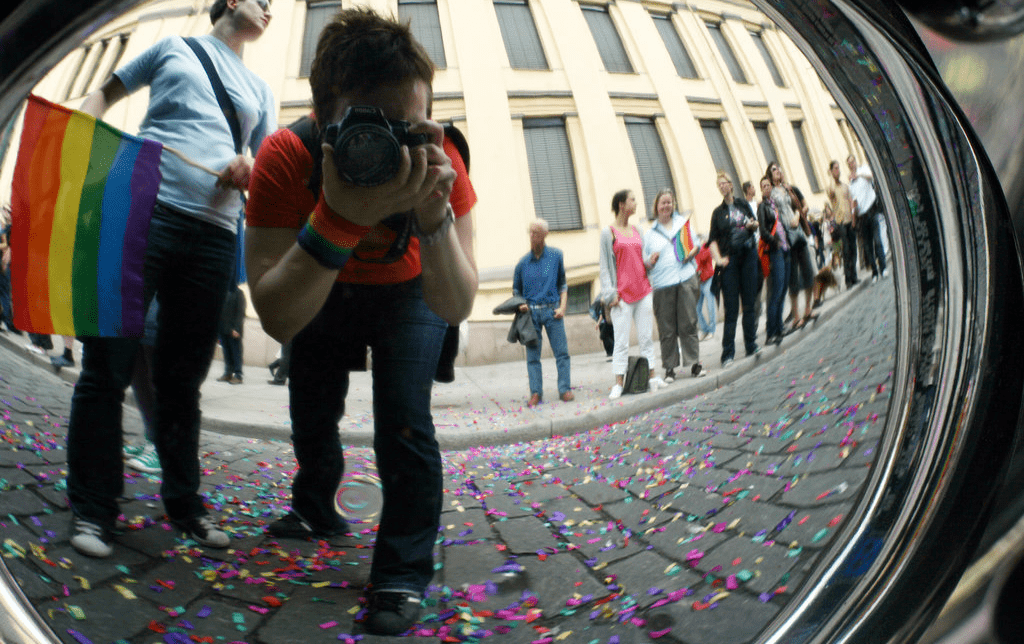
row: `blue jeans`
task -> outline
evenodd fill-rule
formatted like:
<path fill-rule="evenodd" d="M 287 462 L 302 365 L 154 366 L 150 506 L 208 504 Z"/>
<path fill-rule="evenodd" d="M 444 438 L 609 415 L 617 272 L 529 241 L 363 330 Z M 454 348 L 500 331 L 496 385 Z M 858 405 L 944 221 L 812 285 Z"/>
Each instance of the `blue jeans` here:
<path fill-rule="evenodd" d="M 746 354 L 751 354 L 757 347 L 756 341 L 757 321 L 755 303 L 759 270 L 758 264 L 759 260 L 754 249 L 741 249 L 730 256 L 728 265 L 723 269 L 721 276 L 723 305 L 725 310 L 721 358 L 722 362 L 735 357 L 735 337 L 737 322 L 742 301 L 742 325 Z"/>
<path fill-rule="evenodd" d="M 293 448 L 299 467 L 292 484 L 292 507 L 310 523 L 322 529 L 335 528 L 341 523 L 335 507 L 335 497 L 345 467 L 338 424 L 344 412 L 350 370 L 365 368 L 367 347 L 372 351 L 373 408 L 375 428 L 374 447 L 384 500 L 370 574 L 373 588 L 424 592 L 434 572 L 433 547 L 439 530 L 442 501 L 442 464 L 430 410 L 432 385 L 447 324 L 425 305 L 420 278 L 402 284 L 383 286 L 336 284 L 318 315 L 292 340 L 289 385 Z"/>
<path fill-rule="evenodd" d="M 0 321 L 5 321 L 9 328 L 14 328 L 12 298 L 11 289 L 10 272 L 9 267 L 6 271 L 0 266 Z"/>
<path fill-rule="evenodd" d="M 777 249 L 770 252 L 770 267 L 768 299 L 766 310 L 766 338 L 782 335 L 783 326 L 782 315 L 791 271 L 790 254 L 788 250 Z"/>
<path fill-rule="evenodd" d="M 227 375 L 234 375 L 241 376 L 243 368 L 243 355 L 242 342 L 241 338 L 234 337 L 230 332 L 225 334 L 219 334 L 219 340 L 222 350 L 225 368 L 224 373 Z"/>
<path fill-rule="evenodd" d="M 700 283 L 700 292 L 697 303 L 698 324 L 701 332 L 711 334 L 715 332 L 717 319 L 716 300 L 711 291 L 712 278 L 708 278 Z M 705 306 L 707 309 L 707 315 L 705 315 Z"/>
<path fill-rule="evenodd" d="M 216 341 L 219 314 L 234 270 L 235 233 L 183 214 L 170 213 L 157 208 L 150 224 L 144 270 L 144 297 L 147 305 L 158 292 L 160 301 L 153 370 L 156 399 L 155 445 L 162 467 L 161 494 L 167 514 L 173 521 L 183 521 L 207 514 L 198 492 L 200 477 L 198 452 L 200 424 L 199 391 L 211 364 Z M 82 370 L 72 397 L 68 433 L 68 495 L 75 514 L 111 529 L 120 511 L 117 501 L 124 488 L 122 453 L 122 401 L 132 379 L 140 347 L 140 338 L 83 338 Z"/>
<path fill-rule="evenodd" d="M 546 329 L 549 342 L 556 361 L 556 366 L 558 375 L 557 383 L 560 396 L 571 389 L 570 360 L 563 318 L 556 319 L 552 308 L 531 308 L 532 320 L 538 336 L 538 342 L 533 346 L 526 346 L 528 378 L 531 394 L 538 394 L 543 400 L 543 383 L 541 359 L 542 345 L 542 329 Z"/>

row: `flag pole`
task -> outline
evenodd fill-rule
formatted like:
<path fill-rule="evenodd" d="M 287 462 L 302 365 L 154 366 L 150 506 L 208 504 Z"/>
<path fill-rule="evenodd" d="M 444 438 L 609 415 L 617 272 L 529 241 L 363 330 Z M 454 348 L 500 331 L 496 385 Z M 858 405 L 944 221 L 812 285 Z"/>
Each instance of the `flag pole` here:
<path fill-rule="evenodd" d="M 214 176 L 219 177 L 220 173 L 201 164 L 192 160 L 181 152 L 169 146 L 165 145 L 162 148 L 173 154 L 187 164 L 204 171 Z"/>

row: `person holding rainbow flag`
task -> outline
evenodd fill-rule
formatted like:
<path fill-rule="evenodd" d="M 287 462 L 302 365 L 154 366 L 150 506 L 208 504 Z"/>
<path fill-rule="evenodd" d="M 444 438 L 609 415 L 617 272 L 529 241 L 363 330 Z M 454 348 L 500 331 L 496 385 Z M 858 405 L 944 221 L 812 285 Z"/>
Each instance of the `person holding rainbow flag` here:
<path fill-rule="evenodd" d="M 695 377 L 705 376 L 706 372 L 699 358 L 699 342 L 697 326 L 697 303 L 700 293 L 695 258 L 700 249 L 693 231 L 690 217 L 680 215 L 675 208 L 674 196 L 671 190 L 664 189 L 656 194 L 653 206 L 654 224 L 645 234 L 643 244 L 644 257 L 653 291 L 653 307 L 659 335 L 662 365 L 665 369 L 665 383 L 672 383 L 676 377 L 675 370 L 682 365 L 690 365 L 690 372 Z"/>
<path fill-rule="evenodd" d="M 141 313 L 154 296 L 159 298 L 153 378 L 156 394 L 155 445 L 162 472 L 161 498 L 171 524 L 191 541 L 210 548 L 226 548 L 231 540 L 209 513 L 199 491 L 200 388 L 210 367 L 217 336 L 218 320 L 228 287 L 236 276 L 236 237 L 243 206 L 240 191 L 247 189 L 252 162 L 244 153 L 256 154 L 264 138 L 276 130 L 276 105 L 269 85 L 245 66 L 241 56 L 244 46 L 263 35 L 271 17 L 269 0 L 216 0 L 209 9 L 213 32 L 193 39 L 198 51 L 177 35 L 161 40 L 119 69 L 82 103 L 81 112 L 100 119 L 113 104 L 146 85 L 149 89 L 148 109 L 138 135 L 184 155 L 162 154 L 159 163 L 160 182 L 146 236 Z M 82 371 L 72 397 L 69 422 L 67 491 L 73 514 L 71 544 L 76 551 L 94 558 L 112 555 L 124 483 L 122 453 L 122 400 L 134 373 L 141 337 L 108 337 L 83 335 Z M 216 77 L 237 113 L 235 124 L 225 115 L 217 98 Z M 202 58 L 208 58 L 212 70 L 207 72 Z"/>

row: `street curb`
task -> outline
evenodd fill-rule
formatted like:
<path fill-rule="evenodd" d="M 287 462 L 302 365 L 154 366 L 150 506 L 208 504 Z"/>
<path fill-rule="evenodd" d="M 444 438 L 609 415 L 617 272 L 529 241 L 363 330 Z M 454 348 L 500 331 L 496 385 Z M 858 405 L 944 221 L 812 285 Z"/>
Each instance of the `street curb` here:
<path fill-rule="evenodd" d="M 821 324 L 825 323 L 847 306 L 853 294 L 866 286 L 868 280 L 862 280 L 854 289 L 842 291 L 831 299 L 840 300 L 820 312 L 809 328 L 785 336 L 779 346 L 762 347 L 758 355 L 736 359 L 728 369 L 703 378 L 686 378 L 681 386 L 671 386 L 665 390 L 625 396 L 616 404 L 569 417 L 527 422 L 517 427 L 480 431 L 447 431 L 436 435 L 441 450 L 458 450 L 479 446 L 496 446 L 547 439 L 575 434 L 626 421 L 642 414 L 704 394 L 736 381 L 758 365 L 766 363 L 781 354 L 790 346 L 805 339 Z M 260 440 L 290 440 L 290 430 L 287 424 L 275 425 L 237 422 L 203 415 L 201 424 L 204 431 Z M 78 380 L 79 368 L 56 368 L 50 362 L 48 356 L 42 356 L 26 349 L 27 335 L 15 336 L 9 333 L 0 333 L 0 341 L 41 367 L 51 370 L 59 377 L 72 385 Z M 373 429 L 359 431 L 341 430 L 341 439 L 346 446 L 373 447 Z M 129 387 L 125 394 L 125 402 L 135 408 L 135 399 Z"/>

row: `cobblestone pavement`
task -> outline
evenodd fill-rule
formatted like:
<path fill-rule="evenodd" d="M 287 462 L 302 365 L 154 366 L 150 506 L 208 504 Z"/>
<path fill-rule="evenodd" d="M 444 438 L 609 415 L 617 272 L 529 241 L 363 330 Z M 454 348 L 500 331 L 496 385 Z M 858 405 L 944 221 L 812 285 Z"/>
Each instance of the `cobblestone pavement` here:
<path fill-rule="evenodd" d="M 865 486 L 886 421 L 896 348 L 892 280 L 858 290 L 845 310 L 772 359 L 755 364 L 750 372 L 716 391 L 581 434 L 534 442 L 445 452 L 445 510 L 437 545 L 436 574 L 414 635 L 425 641 L 630 643 L 654 640 L 692 644 L 748 643 L 779 614 L 843 529 Z M 203 494 L 234 539 L 229 550 L 204 549 L 184 540 L 164 520 L 157 477 L 126 470 L 122 533 L 111 558 L 97 561 L 77 554 L 68 544 L 65 433 L 72 386 L 0 346 L 0 524 L 3 530 L 3 561 L 46 622 L 62 642 L 247 642 L 255 644 L 391 641 L 362 632 L 360 593 L 369 571 L 378 496 L 372 482 L 372 453 L 364 447 L 347 451 L 349 476 L 339 493 L 339 504 L 363 518 L 355 535 L 334 543 L 269 539 L 263 526 L 285 510 L 294 461 L 289 443 L 203 432 Z M 126 413 L 126 433 L 142 433 L 136 415 Z"/>

